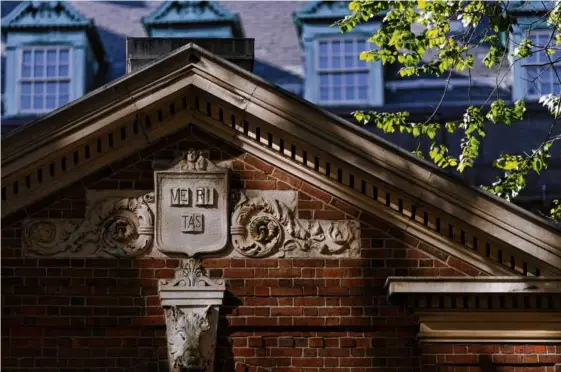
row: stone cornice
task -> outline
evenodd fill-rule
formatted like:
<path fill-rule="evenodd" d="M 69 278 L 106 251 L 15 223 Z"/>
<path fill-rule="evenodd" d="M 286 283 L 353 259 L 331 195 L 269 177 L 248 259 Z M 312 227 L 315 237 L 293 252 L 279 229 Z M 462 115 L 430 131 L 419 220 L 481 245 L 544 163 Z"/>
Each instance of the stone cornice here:
<path fill-rule="evenodd" d="M 394 302 L 405 303 L 408 307 L 417 311 L 439 311 L 443 312 L 466 311 L 482 312 L 489 311 L 505 312 L 520 311 L 546 312 L 551 311 L 561 311 L 561 278 L 533 277 L 433 277 L 426 278 L 417 277 L 389 277 L 386 282 L 386 287 L 390 300 Z"/>
<path fill-rule="evenodd" d="M 372 213 L 383 210 L 384 218 L 424 240 L 470 263 L 484 272 L 496 275 L 512 275 L 514 271 L 498 266 L 485 257 L 497 257 L 498 262 L 524 273 L 534 273 L 534 267 L 545 273 L 559 274 L 561 270 L 561 236 L 543 220 L 521 209 L 466 186 L 432 166 L 379 138 L 298 98 L 282 92 L 276 87 L 226 61 L 212 55 L 190 43 L 144 69 L 129 75 L 2 139 L 2 170 L 7 200 L 3 202 L 2 216 L 13 212 L 59 188 L 107 164 L 142 148 L 192 122 L 297 176 L 312 175 L 318 186 Z M 70 172 L 67 164 L 65 177 L 54 177 L 49 186 L 44 184 L 25 195 L 26 174 L 35 174 L 38 164 L 49 159 L 57 160 L 51 167 L 45 162 L 43 172 L 48 174 L 66 156 L 68 163 L 77 146 L 83 154 L 84 146 L 90 146 L 91 153 L 96 146 L 96 137 L 100 152 L 78 165 Z"/>
<path fill-rule="evenodd" d="M 386 287 L 390 301 L 404 304 L 413 311 L 419 320 L 420 327 L 418 338 L 420 342 L 441 343 L 561 343 L 561 278 L 513 277 L 441 277 L 437 278 L 407 277 L 389 277 L 386 282 Z"/>
<path fill-rule="evenodd" d="M 440 295 L 475 294 L 487 295 L 502 294 L 561 294 L 561 278 L 535 277 L 388 277 L 385 284 L 389 296 L 430 295 L 436 294 Z"/>

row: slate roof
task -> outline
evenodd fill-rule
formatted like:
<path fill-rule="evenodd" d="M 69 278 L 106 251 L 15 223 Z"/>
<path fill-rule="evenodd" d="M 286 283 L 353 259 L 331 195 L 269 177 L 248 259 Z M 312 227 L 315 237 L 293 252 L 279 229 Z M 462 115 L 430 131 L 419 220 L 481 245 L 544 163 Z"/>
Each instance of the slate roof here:
<path fill-rule="evenodd" d="M 333 20 L 332 12 L 339 14 L 345 14 L 346 5 L 341 3 L 324 5 L 317 10 L 319 2 L 289 1 L 219 1 L 219 6 L 231 15 L 239 18 L 246 37 L 255 39 L 255 56 L 256 60 L 254 73 L 298 95 L 303 92 L 303 51 L 298 38 L 299 21 Z M 71 1 L 70 5 L 81 15 L 94 20 L 109 62 L 108 82 L 125 74 L 125 38 L 130 37 L 139 37 L 148 36 L 142 21 L 166 6 L 162 1 Z M 389 110 L 394 106 L 410 105 L 413 110 L 416 105 L 422 108 L 439 101 L 442 93 L 442 87 L 433 88 L 421 87 L 396 90 L 386 83 L 385 100 Z M 464 87 L 456 87 L 448 92 L 444 105 L 451 103 L 456 107 L 458 101 L 463 101 L 468 89 Z M 476 83 L 481 86 L 472 90 L 472 100 L 475 102 L 493 89 L 484 83 Z M 398 76 L 396 68 L 385 67 L 385 83 L 403 80 Z M 472 75 L 482 78 L 495 74 L 477 63 Z M 10 13 L 20 2 L 2 1 L 2 13 L 3 17 Z M 506 100 L 510 100 L 510 82 L 507 78 L 498 93 Z M 459 75 L 454 78 L 466 79 L 466 76 Z M 409 80 L 418 79 L 414 77 Z"/>

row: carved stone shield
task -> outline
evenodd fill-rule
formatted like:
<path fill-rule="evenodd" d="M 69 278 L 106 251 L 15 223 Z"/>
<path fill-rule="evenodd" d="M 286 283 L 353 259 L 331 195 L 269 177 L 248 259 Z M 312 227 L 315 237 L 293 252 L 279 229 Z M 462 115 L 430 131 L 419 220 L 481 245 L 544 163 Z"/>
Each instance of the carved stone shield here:
<path fill-rule="evenodd" d="M 155 171 L 155 200 L 156 206 L 155 237 L 156 247 L 163 252 L 170 253 L 184 254 L 191 257 L 195 254 L 217 252 L 227 245 L 229 220 L 228 216 L 229 170 L 218 167 L 202 155 L 200 151 L 189 150 L 176 165 L 167 170 Z"/>

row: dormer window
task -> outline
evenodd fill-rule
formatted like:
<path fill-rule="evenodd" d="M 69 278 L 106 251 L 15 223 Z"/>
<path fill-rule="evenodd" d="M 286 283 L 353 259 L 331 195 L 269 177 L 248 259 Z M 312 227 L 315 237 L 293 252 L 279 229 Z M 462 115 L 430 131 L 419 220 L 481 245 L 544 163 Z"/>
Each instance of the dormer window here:
<path fill-rule="evenodd" d="M 320 103 L 329 104 L 334 104 L 343 102 L 368 103 L 368 80 L 369 70 L 366 62 L 359 60 L 358 56 L 360 52 L 366 49 L 366 39 L 362 38 L 345 39 L 335 38 L 336 39 L 318 40 L 317 64 L 316 69 L 319 79 L 318 91 Z"/>
<path fill-rule="evenodd" d="M 70 67 L 70 57 L 71 49 L 67 47 L 50 47 L 37 47 L 23 48 L 21 51 L 21 63 L 19 85 L 19 104 L 20 112 L 39 113 L 52 110 L 65 104 L 71 100 L 70 93 L 71 76 Z"/>
<path fill-rule="evenodd" d="M 325 106 L 354 108 L 382 106 L 384 102 L 384 79 L 381 61 L 367 63 L 359 59 L 360 52 L 376 47 L 366 42 L 368 38 L 375 34 L 381 25 L 379 20 L 357 25 L 353 31 L 342 35 L 338 27 L 332 27 L 334 22 L 341 19 L 350 14 L 348 2 L 324 1 L 316 1 L 308 4 L 301 10 L 295 13 L 294 19 L 304 53 L 304 67 L 305 73 L 304 98 L 311 102 Z"/>
<path fill-rule="evenodd" d="M 6 59 L 5 91 L 3 96 L 5 106 L 4 117 L 31 117 L 43 114 L 56 109 L 85 94 L 89 91 L 104 83 L 106 70 L 105 52 L 99 35 L 93 21 L 77 12 L 67 1 L 34 1 L 21 3 L 2 19 L 2 30 Z"/>
<path fill-rule="evenodd" d="M 543 95 L 551 93 L 560 94 L 561 89 L 557 75 L 561 76 L 561 51 L 558 51 L 554 54 L 548 57 L 543 49 L 548 44 L 551 39 L 552 30 L 534 30 L 529 33 L 528 38 L 535 46 L 533 54 L 524 61 L 524 66 L 525 80 L 528 98 L 536 99 Z M 552 67 L 550 60 L 556 62 Z"/>

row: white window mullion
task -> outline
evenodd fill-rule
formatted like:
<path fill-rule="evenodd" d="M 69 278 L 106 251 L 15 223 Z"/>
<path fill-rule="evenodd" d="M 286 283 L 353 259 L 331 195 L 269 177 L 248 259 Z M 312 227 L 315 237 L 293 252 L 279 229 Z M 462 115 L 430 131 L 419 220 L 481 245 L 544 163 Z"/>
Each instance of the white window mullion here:
<path fill-rule="evenodd" d="M 18 86 L 19 92 L 18 96 L 19 102 L 19 108 L 20 112 L 37 113 L 44 112 L 55 109 L 61 105 L 61 84 L 68 85 L 68 92 L 64 93 L 70 101 L 70 87 L 71 83 L 70 72 L 71 61 L 70 60 L 71 49 L 68 47 L 30 47 L 21 49 L 19 67 Z M 64 63 L 68 71 L 64 76 L 59 75 L 59 71 L 61 64 L 61 55 L 63 51 L 68 56 L 68 60 Z M 29 52 L 29 60 L 30 76 L 27 77 L 23 76 L 24 66 L 28 66 L 24 62 L 24 54 Z M 24 84 L 29 86 L 29 106 L 24 108 L 23 103 L 24 97 L 23 88 Z M 51 58 L 52 76 L 48 76 L 49 64 L 49 53 L 52 54 Z M 42 56 L 41 61 L 35 57 L 38 51 Z M 37 66 L 37 71 L 41 76 L 37 76 L 35 72 L 36 63 L 40 63 Z M 36 108 L 35 101 L 42 106 Z M 40 85 L 42 90 L 35 89 Z M 52 91 L 48 92 L 50 84 Z M 49 105 L 49 97 L 52 98 Z"/>
<path fill-rule="evenodd" d="M 359 46 L 362 43 L 362 39 L 356 38 L 352 38 L 352 44 L 349 43 L 349 39 L 341 38 L 318 41 L 317 75 L 319 80 L 318 86 L 320 103 L 332 104 L 344 102 L 349 103 L 365 103 L 368 98 L 368 92 L 366 97 L 361 97 L 359 93 L 360 77 L 363 73 L 368 74 L 369 70 L 368 66 L 362 66 L 357 59 L 358 58 Z M 327 85 L 327 97 L 321 98 L 321 81 L 322 75 L 326 75 L 324 80 Z M 349 55 L 355 56 L 351 65 L 346 66 L 346 60 Z M 324 57 L 328 62 L 322 67 L 319 61 Z M 340 79 L 340 84 L 335 86 L 335 78 L 336 74 Z M 335 51 L 334 46 L 336 42 L 339 46 L 339 50 L 338 55 Z M 322 54 L 321 45 L 326 45 Z M 339 63 L 338 67 L 335 66 L 334 59 Z M 347 52 L 347 44 L 350 44 L 350 48 Z"/>

